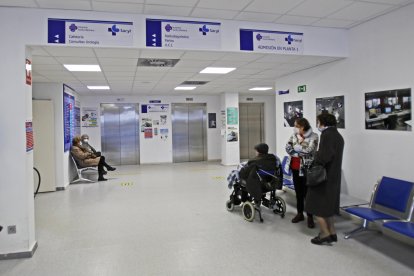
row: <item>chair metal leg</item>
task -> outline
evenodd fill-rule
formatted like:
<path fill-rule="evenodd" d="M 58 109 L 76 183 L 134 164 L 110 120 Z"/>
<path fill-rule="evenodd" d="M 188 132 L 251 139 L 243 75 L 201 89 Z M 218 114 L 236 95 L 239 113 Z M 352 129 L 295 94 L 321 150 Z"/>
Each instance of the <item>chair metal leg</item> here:
<path fill-rule="evenodd" d="M 365 218 L 363 221 L 363 224 L 359 227 L 355 229 L 350 232 L 345 233 L 344 239 L 348 239 L 352 236 L 356 234 L 364 231 L 367 230 L 368 226 L 368 222 Z"/>

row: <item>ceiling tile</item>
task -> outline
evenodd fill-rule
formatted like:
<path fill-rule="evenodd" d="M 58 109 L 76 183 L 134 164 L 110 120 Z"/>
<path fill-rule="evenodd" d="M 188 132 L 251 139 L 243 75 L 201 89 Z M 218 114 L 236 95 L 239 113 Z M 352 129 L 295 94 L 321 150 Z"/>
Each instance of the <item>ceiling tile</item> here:
<path fill-rule="evenodd" d="M 293 15 L 301 16 L 316 17 L 325 17 L 349 5 L 355 1 L 343 0 L 307 0 L 287 13 Z"/>
<path fill-rule="evenodd" d="M 294 25 L 309 25 L 321 19 L 319 18 L 312 17 L 300 16 L 284 15 L 276 20 L 275 23 L 285 24 Z"/>
<path fill-rule="evenodd" d="M 43 76 L 39 75 L 33 75 L 32 78 L 33 78 L 33 82 L 53 82 L 53 81 Z"/>
<path fill-rule="evenodd" d="M 93 10 L 98 11 L 116 12 L 125 13 L 142 13 L 144 8 L 144 4 L 124 3 L 120 3 L 100 2 L 94 1 L 93 4 Z"/>
<path fill-rule="evenodd" d="M 196 17 L 203 18 L 222 19 L 233 19 L 238 13 L 238 11 L 224 10 L 211 9 L 201 8 L 196 8 L 191 14 L 191 16 Z"/>
<path fill-rule="evenodd" d="M 242 52 L 238 53 L 229 53 L 222 57 L 221 60 L 240 61 L 246 61 L 248 62 L 256 60 L 264 56 L 264 54 L 253 53 L 249 52 Z"/>
<path fill-rule="evenodd" d="M 209 66 L 216 67 L 233 67 L 238 68 L 242 66 L 246 65 L 249 63 L 246 61 L 237 61 L 223 60 L 219 60 L 214 62 Z"/>
<path fill-rule="evenodd" d="M 33 71 L 39 72 L 44 71 L 68 71 L 60 64 L 43 64 L 33 63 Z"/>
<path fill-rule="evenodd" d="M 357 22 L 357 21 L 342 20 L 330 19 L 322 19 L 312 24 L 312 26 L 323 27 L 341 28 L 345 28 L 349 27 Z"/>
<path fill-rule="evenodd" d="M 140 53 L 141 52 L 137 49 L 127 49 L 101 48 L 94 48 L 95 53 L 98 58 L 104 57 L 121 58 L 138 58 Z"/>
<path fill-rule="evenodd" d="M 402 5 L 412 2 L 414 2 L 413 0 L 365 0 L 365 2 L 381 3 L 386 4 L 398 5 Z M 362 0 L 358 0 L 360 1 Z"/>
<path fill-rule="evenodd" d="M 220 8 L 218 9 L 240 11 L 244 9 L 251 1 L 252 0 L 227 0 L 225 1 L 221 0 L 200 0 L 198 4 L 197 3 L 197 7 L 202 8 L 215 9 Z"/>
<path fill-rule="evenodd" d="M 49 53 L 46 52 L 43 48 L 44 47 L 38 46 L 30 46 L 31 50 L 32 50 L 31 54 L 33 55 L 31 56 L 50 56 Z"/>
<path fill-rule="evenodd" d="M 35 64 L 41 65 L 46 64 L 59 64 L 59 63 L 56 59 L 52 57 L 40 56 L 33 56 L 32 59 L 33 66 L 35 66 Z"/>
<path fill-rule="evenodd" d="M 225 56 L 227 54 L 222 52 L 204 51 L 188 51 L 182 56 L 182 60 L 190 59 L 191 60 L 207 60 L 211 61 L 218 60 Z"/>
<path fill-rule="evenodd" d="M 184 53 L 184 51 L 174 50 L 168 50 L 162 49 L 164 50 L 154 49 L 145 49 L 141 51 L 140 58 L 148 58 L 167 59 L 180 59 L 181 57 Z"/>
<path fill-rule="evenodd" d="M 274 21 L 282 15 L 278 14 L 264 13 L 250 12 L 241 12 L 241 13 L 237 15 L 234 19 L 238 20 L 247 21 L 266 22 L 272 22 Z"/>
<path fill-rule="evenodd" d="M 62 57 L 95 57 L 95 55 L 92 48 L 76 47 L 68 47 L 51 46 L 43 48 L 51 55 L 57 57 L 57 56 Z"/>
<path fill-rule="evenodd" d="M 134 77 L 135 75 L 135 70 L 133 71 L 127 71 L 119 72 L 121 71 L 104 72 L 104 73 L 107 78 L 118 77 Z"/>
<path fill-rule="evenodd" d="M 357 2 L 333 14 L 328 17 L 330 19 L 353 20 L 365 20 L 370 18 L 370 17 L 378 15 L 394 7 L 394 6 L 383 4 L 378 4 L 362 2 Z"/>
<path fill-rule="evenodd" d="M 114 66 L 105 64 L 101 64 L 100 66 L 103 71 L 106 72 L 120 72 L 131 71 L 135 72 L 137 67 L 135 66 L 137 65 L 127 65 L 129 66 L 124 65 L 120 65 Z"/>
<path fill-rule="evenodd" d="M 65 64 L 85 64 L 89 65 L 98 64 L 98 60 L 96 58 L 80 57 L 58 57 L 56 58 L 60 63 Z"/>
<path fill-rule="evenodd" d="M 304 0 L 256 0 L 248 6 L 245 10 L 246 11 L 257 12 L 269 13 L 284 14 L 296 6 Z"/>
<path fill-rule="evenodd" d="M 94 2 L 109 2 L 122 3 L 126 3 L 141 4 L 145 2 L 145 0 L 91 0 Z M 88 1 L 90 0 L 85 0 Z"/>
<path fill-rule="evenodd" d="M 270 54 L 260 59 L 256 60 L 256 62 L 265 63 L 282 63 L 291 62 L 299 59 L 301 57 L 297 55 L 290 55 L 274 54 Z"/>
<path fill-rule="evenodd" d="M 81 1 L 77 0 L 65 1 L 45 0 L 36 0 L 39 5 L 39 7 L 43 8 L 52 9 L 62 9 L 83 10 L 90 10 L 92 9 L 90 1 Z"/>
<path fill-rule="evenodd" d="M 189 16 L 192 9 L 191 7 L 170 6 L 158 5 L 145 5 L 144 12 L 145 14 L 160 15 L 182 16 Z"/>
<path fill-rule="evenodd" d="M 4 6 L 21 7 L 33 7 L 33 8 L 37 7 L 35 1 L 31 0 L 0 0 L 0 6 Z"/>
<path fill-rule="evenodd" d="M 198 0 L 174 0 L 174 4 L 175 6 L 179 6 L 194 7 Z M 171 5 L 172 0 L 146 0 L 146 4 L 165 5 Z M 125 1 L 127 0 L 123 0 Z"/>
<path fill-rule="evenodd" d="M 128 58 L 130 59 L 124 58 L 100 58 L 99 60 L 100 64 L 107 65 L 112 65 L 110 66 L 119 65 L 124 65 L 129 66 L 136 65 L 138 60 L 137 58 Z"/>

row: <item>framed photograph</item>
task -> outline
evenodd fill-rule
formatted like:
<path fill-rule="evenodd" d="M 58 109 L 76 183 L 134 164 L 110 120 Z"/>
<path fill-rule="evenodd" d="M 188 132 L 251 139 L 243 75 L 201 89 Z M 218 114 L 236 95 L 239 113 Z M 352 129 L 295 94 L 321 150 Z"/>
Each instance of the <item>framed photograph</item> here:
<path fill-rule="evenodd" d="M 336 119 L 337 123 L 337 128 L 345 128 L 345 109 L 344 96 L 334 96 L 336 97 L 331 97 L 317 98 L 316 101 L 316 116 L 317 116 L 323 113 L 328 113 L 334 115 Z"/>
<path fill-rule="evenodd" d="M 284 126 L 287 127 L 294 127 L 294 124 L 295 120 L 299 118 L 303 118 L 303 101 L 294 101 L 292 102 L 285 102 L 284 105 Z"/>
<path fill-rule="evenodd" d="M 365 125 L 366 129 L 403 131 L 411 131 L 412 129 L 411 93 L 411 88 L 404 89 L 399 89 L 365 93 Z"/>

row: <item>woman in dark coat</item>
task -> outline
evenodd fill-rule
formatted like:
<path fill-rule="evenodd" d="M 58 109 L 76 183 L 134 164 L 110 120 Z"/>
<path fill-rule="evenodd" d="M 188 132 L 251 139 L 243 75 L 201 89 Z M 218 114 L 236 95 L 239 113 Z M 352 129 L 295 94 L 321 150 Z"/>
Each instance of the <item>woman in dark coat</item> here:
<path fill-rule="evenodd" d="M 310 213 L 314 214 L 317 218 L 321 233 L 310 241 L 314 244 L 319 244 L 335 242 L 337 241 L 336 231 L 334 225 L 334 215 L 339 214 L 340 195 L 341 187 L 341 179 L 342 161 L 344 145 L 344 139 L 338 131 L 336 127 L 336 119 L 334 115 L 327 114 L 320 114 L 317 118 L 318 128 L 321 132 L 319 150 L 316 152 L 314 160 L 315 164 L 319 164 L 325 167 L 327 174 L 327 181 L 317 186 L 309 186 L 305 204 L 305 210 Z"/>

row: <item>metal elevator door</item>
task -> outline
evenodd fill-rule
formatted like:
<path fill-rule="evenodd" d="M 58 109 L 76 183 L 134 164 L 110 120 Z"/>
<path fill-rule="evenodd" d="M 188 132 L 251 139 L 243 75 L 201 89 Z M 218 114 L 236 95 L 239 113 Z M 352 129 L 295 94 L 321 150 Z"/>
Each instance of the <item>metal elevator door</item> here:
<path fill-rule="evenodd" d="M 240 120 L 239 124 L 240 132 L 240 155 L 241 159 L 250 159 L 256 156 L 254 146 L 260 143 L 264 142 L 264 103 L 239 103 Z"/>
<path fill-rule="evenodd" d="M 107 163 L 115 165 L 134 165 L 139 164 L 139 151 L 138 104 L 101 104 L 101 131 L 102 151 L 104 156 L 106 157 Z"/>
<path fill-rule="evenodd" d="M 206 111 L 206 104 L 198 104 L 191 103 L 187 104 L 172 104 L 172 129 L 173 151 L 173 162 L 177 163 L 180 162 L 194 162 L 207 160 L 206 131 L 207 124 Z"/>

